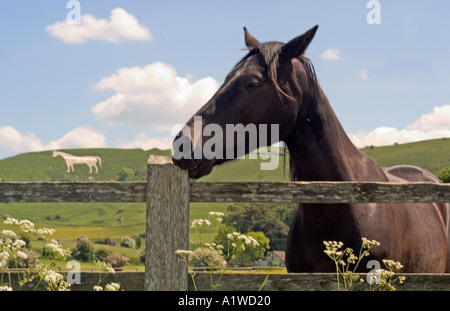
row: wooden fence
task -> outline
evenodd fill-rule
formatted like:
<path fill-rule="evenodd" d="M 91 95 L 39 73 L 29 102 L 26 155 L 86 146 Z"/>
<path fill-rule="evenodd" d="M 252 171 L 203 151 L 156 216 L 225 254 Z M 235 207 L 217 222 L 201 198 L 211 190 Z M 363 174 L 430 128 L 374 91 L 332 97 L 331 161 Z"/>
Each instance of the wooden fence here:
<path fill-rule="evenodd" d="M 189 202 L 280 202 L 327 203 L 404 202 L 418 203 L 431 202 L 450 202 L 450 184 L 417 183 L 347 182 L 254 182 L 250 183 L 206 182 L 190 183 L 187 171 L 182 170 L 173 164 L 170 157 L 158 156 L 149 156 L 147 170 L 147 182 L 32 182 L 0 183 L 0 202 L 6 203 L 15 202 L 146 202 L 146 254 L 145 273 L 141 274 L 133 284 L 142 284 L 144 290 L 185 290 L 193 288 L 186 268 L 175 251 L 181 249 L 189 249 Z M 270 276 L 265 288 L 269 290 L 289 290 L 334 289 L 335 274 L 281 274 Z M 427 275 L 411 275 L 404 289 L 446 289 L 450 289 L 450 275 Z M 252 290 L 265 275 L 223 275 L 221 289 L 233 289 Z M 200 284 L 208 282 L 207 277 L 197 274 L 199 289 L 208 289 Z M 232 287 L 225 286 L 229 280 Z"/>

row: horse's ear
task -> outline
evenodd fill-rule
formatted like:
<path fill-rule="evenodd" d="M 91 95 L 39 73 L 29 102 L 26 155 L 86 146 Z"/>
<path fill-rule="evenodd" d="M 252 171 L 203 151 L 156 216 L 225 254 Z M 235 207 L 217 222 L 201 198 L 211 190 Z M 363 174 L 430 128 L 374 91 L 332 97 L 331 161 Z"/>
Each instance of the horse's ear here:
<path fill-rule="evenodd" d="M 315 34 L 318 28 L 318 24 L 303 34 L 293 39 L 287 43 L 283 46 L 282 50 L 283 55 L 284 55 L 290 58 L 297 58 L 303 54 L 314 37 Z"/>
<path fill-rule="evenodd" d="M 260 42 L 249 33 L 246 27 L 244 27 L 245 42 L 248 49 L 251 50 L 255 49 L 256 48 L 260 45 Z"/>

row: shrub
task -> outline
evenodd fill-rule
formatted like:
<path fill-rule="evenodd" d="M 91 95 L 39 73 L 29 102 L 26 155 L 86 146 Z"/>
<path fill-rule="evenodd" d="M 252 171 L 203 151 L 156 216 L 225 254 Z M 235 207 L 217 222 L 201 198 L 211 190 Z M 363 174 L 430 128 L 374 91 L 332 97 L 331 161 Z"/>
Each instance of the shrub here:
<path fill-rule="evenodd" d="M 100 261 L 106 261 L 108 256 L 109 255 L 107 251 L 103 249 L 99 249 L 94 252 L 94 256 L 95 260 Z"/>
<path fill-rule="evenodd" d="M 109 237 L 107 238 L 106 239 L 105 237 L 104 244 L 112 246 L 115 246 L 115 240 Z"/>
<path fill-rule="evenodd" d="M 32 267 L 36 266 L 39 260 L 40 255 L 35 251 L 27 248 L 23 248 L 22 251 L 18 252 L 13 256 L 10 257 L 8 261 L 8 267 L 11 268 L 25 268 Z"/>
<path fill-rule="evenodd" d="M 76 247 L 72 251 L 72 255 L 75 259 L 86 262 L 87 261 L 92 261 L 94 258 L 94 246 L 92 242 L 85 236 L 79 236 L 76 241 L 77 241 Z"/>
<path fill-rule="evenodd" d="M 217 250 L 205 247 L 200 247 L 191 253 L 189 257 L 189 264 L 193 267 L 209 267 L 222 268 L 226 267 L 226 262 L 222 254 L 219 252 Z"/>
<path fill-rule="evenodd" d="M 140 248 L 142 243 L 140 235 L 139 237 L 138 235 L 135 239 L 135 245 L 136 249 L 139 249 Z"/>
<path fill-rule="evenodd" d="M 126 236 L 124 238 L 123 236 L 120 242 L 121 247 L 134 248 L 136 247 L 136 243 L 135 240 L 130 237 Z"/>
<path fill-rule="evenodd" d="M 125 256 L 118 254 L 111 254 L 106 258 L 106 262 L 110 264 L 113 268 L 122 267 L 128 264 L 129 262 L 129 258 Z"/>
<path fill-rule="evenodd" d="M 142 250 L 139 256 L 140 262 L 144 264 L 145 264 L 146 254 L 145 247 L 143 251 Z"/>
<path fill-rule="evenodd" d="M 444 183 L 450 183 L 450 167 L 444 167 L 442 171 L 437 174 L 437 177 Z"/>

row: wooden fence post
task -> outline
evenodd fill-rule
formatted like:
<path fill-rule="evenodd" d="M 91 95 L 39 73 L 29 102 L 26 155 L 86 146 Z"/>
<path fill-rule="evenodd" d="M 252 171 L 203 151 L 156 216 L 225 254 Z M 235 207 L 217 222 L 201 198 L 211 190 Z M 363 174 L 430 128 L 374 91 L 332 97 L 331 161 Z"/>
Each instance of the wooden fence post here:
<path fill-rule="evenodd" d="M 144 289 L 153 291 L 157 290 L 166 291 L 187 290 L 188 282 L 188 271 L 180 256 L 174 252 L 180 249 L 189 249 L 189 206 L 190 186 L 188 172 L 181 169 L 173 164 L 170 157 L 151 155 L 148 160 L 147 174 L 146 225 L 146 252 Z"/>

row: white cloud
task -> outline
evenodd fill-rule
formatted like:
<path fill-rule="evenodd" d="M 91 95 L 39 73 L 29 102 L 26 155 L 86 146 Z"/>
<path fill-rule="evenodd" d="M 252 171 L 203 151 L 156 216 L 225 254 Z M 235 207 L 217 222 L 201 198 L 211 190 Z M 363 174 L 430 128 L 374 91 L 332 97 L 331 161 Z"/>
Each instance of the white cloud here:
<path fill-rule="evenodd" d="M 69 132 L 59 139 L 52 141 L 47 144 L 43 144 L 40 138 L 39 138 L 32 132 L 21 133 L 9 125 L 4 127 L 0 127 L 0 150 L 6 150 L 10 152 L 20 153 L 25 152 L 49 150 L 69 148 L 99 148 L 106 147 L 105 137 L 96 130 L 90 127 L 78 127 Z"/>
<path fill-rule="evenodd" d="M 422 115 L 417 121 L 407 127 L 407 129 L 416 129 L 425 131 L 446 130 L 450 130 L 450 105 L 446 105 L 438 107 L 434 107 L 433 112 Z"/>
<path fill-rule="evenodd" d="M 67 43 L 82 43 L 89 39 L 94 40 L 102 40 L 112 42 L 117 42 L 125 40 L 151 40 L 153 36 L 147 27 L 140 25 L 136 17 L 128 13 L 123 8 L 114 8 L 110 14 L 110 20 L 100 19 L 96 19 L 93 15 L 87 14 L 81 16 L 81 24 L 68 23 L 66 20 L 57 22 L 46 27 L 46 31 L 53 36 L 58 38 Z"/>
<path fill-rule="evenodd" d="M 91 127 L 85 126 L 80 126 L 69 132 L 59 139 L 51 142 L 44 147 L 45 150 L 61 149 L 74 148 L 103 148 L 107 146 L 104 135 L 100 133 L 95 129 Z"/>
<path fill-rule="evenodd" d="M 339 49 L 326 49 L 321 55 L 321 59 L 328 60 L 342 60 L 341 56 L 340 58 L 340 53 Z"/>
<path fill-rule="evenodd" d="M 367 69 L 364 69 L 360 71 L 359 76 L 361 79 L 365 80 L 369 80 L 368 73 Z"/>
<path fill-rule="evenodd" d="M 37 151 L 42 150 L 43 147 L 41 141 L 35 134 L 28 132 L 22 134 L 12 127 L 10 126 L 0 127 L 0 149 L 3 149 L 15 152 L 33 151 Z"/>
<path fill-rule="evenodd" d="M 218 88 L 218 84 L 215 79 L 208 77 L 192 82 L 189 77 L 179 77 L 172 66 L 159 62 L 140 67 L 122 68 L 115 73 L 102 79 L 94 86 L 98 90 L 115 90 L 115 94 L 93 107 L 92 111 L 99 120 L 109 125 L 129 124 L 136 125 L 143 125 L 161 131 L 169 131 L 175 123 L 185 123 L 199 108 L 208 101 Z"/>
<path fill-rule="evenodd" d="M 135 136 L 133 141 L 122 141 L 116 142 L 115 146 L 118 148 L 130 149 L 135 148 L 140 148 L 144 150 L 147 150 L 155 148 L 161 149 L 163 150 L 170 149 L 172 145 L 173 137 L 169 135 L 162 137 L 149 137 L 144 133 L 139 133 L 135 135 Z"/>
<path fill-rule="evenodd" d="M 376 146 L 389 145 L 396 143 L 405 143 L 417 141 L 433 139 L 445 137 L 450 137 L 450 105 L 443 105 L 445 106 L 435 107 L 431 113 L 424 114 L 417 120 L 403 129 L 399 129 L 391 127 L 379 127 L 369 132 L 362 131 L 356 134 L 350 133 L 349 136 L 353 143 L 359 148 L 372 145 Z"/>

